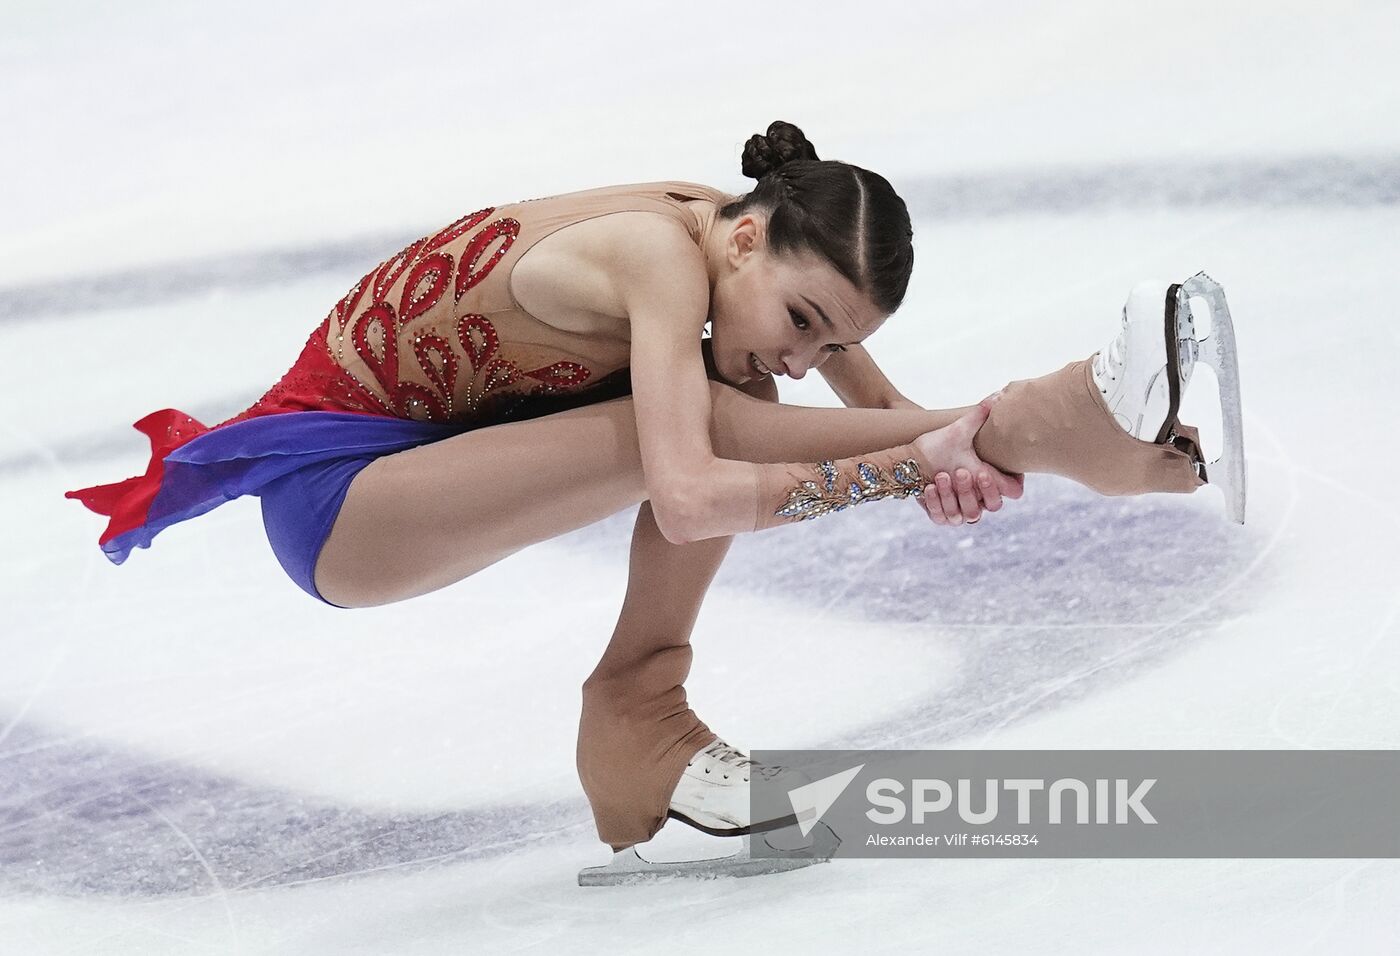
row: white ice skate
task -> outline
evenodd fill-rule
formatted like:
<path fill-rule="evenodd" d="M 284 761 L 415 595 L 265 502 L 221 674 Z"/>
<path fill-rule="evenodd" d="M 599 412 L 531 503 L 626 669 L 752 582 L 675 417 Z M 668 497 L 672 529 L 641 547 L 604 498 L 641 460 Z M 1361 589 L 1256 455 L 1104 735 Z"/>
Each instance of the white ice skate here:
<path fill-rule="evenodd" d="M 1201 478 L 1223 490 L 1228 517 L 1239 523 L 1244 523 L 1246 488 L 1238 367 L 1233 325 L 1222 287 L 1202 271 L 1184 282 L 1172 284 L 1151 279 L 1135 285 L 1123 309 L 1122 328 L 1115 341 L 1095 355 L 1092 368 L 1094 379 L 1117 423 L 1136 439 L 1158 443 L 1171 443 L 1192 455 Z M 1197 359 L 1212 367 L 1217 378 L 1222 419 L 1223 449 L 1220 458 L 1207 463 L 1198 444 L 1177 433 L 1179 407 Z M 1192 299 L 1208 307 L 1211 331 L 1206 338 L 1197 338 Z"/>
<path fill-rule="evenodd" d="M 788 784 L 787 789 L 792 789 L 810 782 L 799 772 L 782 766 L 757 764 L 744 751 L 718 739 L 694 755 L 683 773 L 670 802 L 668 816 L 712 835 L 731 836 L 774 829 L 797 822 L 794 814 L 755 823 L 750 819 L 750 776 L 760 776 L 768 780 Z"/>
<path fill-rule="evenodd" d="M 798 817 L 793 813 L 755 821 L 751 819 L 750 787 L 754 776 L 790 791 L 811 781 L 801 772 L 783 766 L 758 764 L 745 752 L 718 739 L 697 753 L 686 767 L 669 804 L 668 817 L 711 835 L 741 837 L 740 849 L 729 855 L 717 858 L 674 862 L 654 862 L 643 857 L 636 846 L 617 851 L 607 866 L 585 868 L 579 875 L 580 886 L 613 885 L 679 877 L 743 877 L 785 872 L 828 860 L 841 841 L 825 824 L 817 823 L 806 836 L 799 836 Z M 752 857 L 753 839 L 763 840 L 765 857 Z"/>

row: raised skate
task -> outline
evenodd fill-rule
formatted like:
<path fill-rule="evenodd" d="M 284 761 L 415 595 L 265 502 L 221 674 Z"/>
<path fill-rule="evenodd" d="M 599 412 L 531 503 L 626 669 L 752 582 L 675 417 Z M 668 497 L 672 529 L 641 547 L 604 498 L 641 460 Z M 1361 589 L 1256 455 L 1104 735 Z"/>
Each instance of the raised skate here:
<path fill-rule="evenodd" d="M 1202 271 L 1183 282 L 1172 284 L 1148 279 L 1134 287 L 1123 310 L 1122 328 L 1115 341 L 1094 356 L 1092 371 L 1105 403 L 1119 425 L 1135 438 L 1161 444 L 1170 442 L 1193 456 L 1199 477 L 1223 491 L 1229 519 L 1244 523 L 1246 488 L 1238 366 L 1233 325 L 1222 286 Z M 1222 421 L 1223 448 L 1220 457 L 1207 463 L 1198 444 L 1177 433 L 1179 407 L 1198 359 L 1212 368 L 1217 378 Z M 1193 300 L 1209 309 L 1211 332 L 1204 338 L 1197 338 L 1196 327 L 1201 317 L 1193 314 Z"/>
<path fill-rule="evenodd" d="M 817 822 L 804 837 L 800 830 L 796 813 L 756 821 L 751 819 L 750 793 L 751 779 L 756 776 L 791 790 L 809 782 L 805 775 L 787 767 L 755 763 L 745 752 L 718 739 L 692 757 L 678 783 L 668 809 L 668 817 L 710 835 L 740 838 L 739 848 L 732 854 L 715 858 L 668 862 L 648 860 L 635 845 L 616 851 L 610 864 L 582 869 L 579 875 L 580 886 L 616 885 L 672 878 L 744 877 L 786 872 L 829 860 L 841 840 L 824 824 Z M 763 841 L 764 856 L 755 859 L 752 854 L 755 839 Z"/>

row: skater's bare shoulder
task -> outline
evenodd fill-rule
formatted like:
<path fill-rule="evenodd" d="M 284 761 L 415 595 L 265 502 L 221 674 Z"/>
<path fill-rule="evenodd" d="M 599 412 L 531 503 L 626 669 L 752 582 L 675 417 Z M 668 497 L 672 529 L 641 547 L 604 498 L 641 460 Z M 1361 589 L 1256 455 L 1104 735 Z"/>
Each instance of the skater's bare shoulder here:
<path fill-rule="evenodd" d="M 517 301 L 540 320 L 569 332 L 627 338 L 628 300 L 700 260 L 700 250 L 680 223 L 651 211 L 623 210 L 568 225 L 534 244 L 512 269 L 511 286 Z"/>
<path fill-rule="evenodd" d="M 698 337 L 708 315 L 710 289 L 704 254 L 685 228 L 675 221 L 649 212 L 632 217 L 627 229 L 614 231 L 605 263 L 623 313 L 635 327 L 637 321 L 660 321 Z"/>

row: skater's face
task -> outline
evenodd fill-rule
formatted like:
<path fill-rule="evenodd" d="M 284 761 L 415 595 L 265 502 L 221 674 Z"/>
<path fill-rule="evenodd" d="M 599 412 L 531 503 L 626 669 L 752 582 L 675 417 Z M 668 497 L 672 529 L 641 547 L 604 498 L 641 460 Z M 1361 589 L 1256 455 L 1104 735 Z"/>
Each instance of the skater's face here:
<path fill-rule="evenodd" d="M 709 311 L 714 362 L 721 377 L 731 384 L 740 384 L 767 375 L 754 362 L 755 355 L 769 373 L 799 379 L 837 353 L 871 335 L 886 318 L 865 295 L 823 258 L 812 254 L 778 256 L 771 253 L 766 242 L 766 217 L 760 212 L 715 224 L 722 238 L 714 247 L 718 260 Z"/>

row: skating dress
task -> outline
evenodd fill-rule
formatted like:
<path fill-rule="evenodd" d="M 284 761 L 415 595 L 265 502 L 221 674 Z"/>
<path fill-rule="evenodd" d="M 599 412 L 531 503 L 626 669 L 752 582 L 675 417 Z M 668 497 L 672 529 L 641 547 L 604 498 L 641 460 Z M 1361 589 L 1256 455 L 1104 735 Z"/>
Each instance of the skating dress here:
<path fill-rule="evenodd" d="M 688 200 L 724 201 L 725 193 L 683 180 L 605 187 L 478 210 L 410 244 L 360 279 L 311 333 L 293 367 L 251 407 L 212 428 L 171 407 L 154 412 L 134 423 L 151 441 L 151 458 L 145 475 L 65 493 L 111 519 L 98 544 L 113 563 L 122 564 L 133 548 L 147 547 L 159 531 L 243 495 L 260 496 L 267 537 L 280 563 L 297 585 L 324 602 L 314 585 L 314 565 L 355 474 L 379 457 L 489 425 L 528 418 L 630 394 L 629 339 L 568 332 L 538 320 L 519 305 L 509 285 L 514 265 L 536 242 L 570 224 L 623 211 L 648 211 L 672 217 L 702 244 L 704 221 Z"/>

